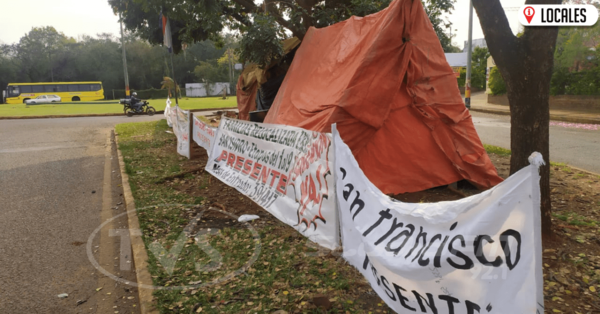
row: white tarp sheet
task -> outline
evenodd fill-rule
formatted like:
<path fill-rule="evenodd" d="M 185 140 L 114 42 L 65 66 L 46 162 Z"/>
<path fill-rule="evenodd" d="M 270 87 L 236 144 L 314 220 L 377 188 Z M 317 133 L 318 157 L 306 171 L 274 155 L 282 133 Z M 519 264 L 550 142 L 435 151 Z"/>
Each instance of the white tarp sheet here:
<path fill-rule="evenodd" d="M 325 247 L 332 249 L 339 247 L 339 234 L 337 213 L 335 202 L 332 169 L 332 158 L 331 135 L 288 126 L 256 123 L 223 117 L 206 166 L 206 171 L 246 195 L 280 220 L 293 227 L 311 240 Z"/>
<path fill-rule="evenodd" d="M 193 139 L 197 144 L 205 149 L 210 154 L 212 144 L 214 143 L 215 137 L 217 132 L 217 128 L 212 127 L 201 120 L 194 116 L 193 118 L 194 122 L 193 129 Z"/>
<path fill-rule="evenodd" d="M 344 258 L 365 276 L 379 296 L 398 313 L 496 313 L 501 314 L 524 313 L 543 313 L 543 299 L 540 200 L 538 165 L 544 164 L 540 154 L 534 153 L 530 159 L 534 165 L 526 167 L 492 189 L 461 200 L 435 203 L 405 203 L 394 200 L 383 194 L 366 178 L 349 149 L 334 129 L 336 191 L 338 200 Z"/>

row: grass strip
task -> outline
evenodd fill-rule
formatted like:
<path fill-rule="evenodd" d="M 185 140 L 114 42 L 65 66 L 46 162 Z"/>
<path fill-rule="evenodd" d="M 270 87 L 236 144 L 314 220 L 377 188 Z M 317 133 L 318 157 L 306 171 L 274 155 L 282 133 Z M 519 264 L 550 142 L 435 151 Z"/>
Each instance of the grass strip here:
<path fill-rule="evenodd" d="M 168 181 L 157 183 L 160 178 L 173 178 L 191 167 L 188 160 L 176 154 L 176 141 L 174 135 L 166 132 L 168 128 L 166 121 L 131 123 L 117 125 L 116 130 L 119 136 L 119 148 L 122 152 L 136 205 L 145 245 L 149 252 L 149 269 L 155 285 L 166 287 L 189 285 L 183 290 L 156 290 L 157 308 L 163 313 L 269 313 L 279 309 L 292 313 L 365 313 L 369 312 L 392 313 L 379 298 L 373 295 L 370 287 L 358 272 L 335 254 L 327 254 L 291 228 L 278 221 L 265 212 L 261 219 L 251 222 L 259 237 L 255 238 L 250 230 L 233 218 L 214 212 L 202 212 L 209 206 L 204 199 L 177 189 Z M 196 174 L 186 173 L 183 179 L 188 182 L 195 182 L 193 187 L 199 189 L 211 184 L 221 184 L 217 179 L 208 180 L 209 175 L 205 173 Z M 201 286 L 220 279 L 252 262 L 257 246 L 261 249 L 256 260 L 240 274 L 229 280 L 210 286 Z M 318 308 L 315 299 L 329 304 L 329 309 Z M 195 227 L 190 227 L 189 222 L 196 218 L 199 224 Z M 163 204 L 189 204 L 166 206 Z"/>
<path fill-rule="evenodd" d="M 100 114 L 123 113 L 123 106 L 117 102 L 109 104 L 102 102 L 90 102 L 80 103 L 76 102 L 55 104 L 26 105 L 24 104 L 0 104 L 0 117 L 33 116 L 64 115 Z M 237 107 L 237 102 L 235 97 L 229 97 L 225 100 L 219 97 L 208 97 L 204 98 L 184 98 L 179 100 L 180 107 L 185 110 L 193 110 L 230 107 L 234 108 Z M 148 102 L 157 110 L 163 110 L 166 105 L 166 99 L 152 99 Z M 176 101 L 172 101 L 173 105 Z"/>

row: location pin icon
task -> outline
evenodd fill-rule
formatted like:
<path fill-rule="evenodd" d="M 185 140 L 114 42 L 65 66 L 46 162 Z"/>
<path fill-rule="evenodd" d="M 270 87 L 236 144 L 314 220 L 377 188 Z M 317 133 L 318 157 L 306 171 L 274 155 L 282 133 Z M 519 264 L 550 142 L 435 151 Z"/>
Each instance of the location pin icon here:
<path fill-rule="evenodd" d="M 533 7 L 529 6 L 525 8 L 523 12 L 528 22 L 529 23 L 530 23 L 535 13 L 535 11 Z"/>

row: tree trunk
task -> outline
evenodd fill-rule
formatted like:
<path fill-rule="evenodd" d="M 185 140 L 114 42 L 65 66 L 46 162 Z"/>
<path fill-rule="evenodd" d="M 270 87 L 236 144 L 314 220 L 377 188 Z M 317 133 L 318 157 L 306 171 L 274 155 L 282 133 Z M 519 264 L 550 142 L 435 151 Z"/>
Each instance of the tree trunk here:
<path fill-rule="evenodd" d="M 558 31 L 558 27 L 526 27 L 522 36 L 518 38 L 512 34 L 506 17 L 498 0 L 472 0 L 481 24 L 489 50 L 506 84 L 511 116 L 511 162 L 510 173 L 513 174 L 529 164 L 528 159 L 531 153 L 536 151 L 542 154 L 546 165 L 540 168 L 541 179 L 540 181 L 541 195 L 542 231 L 544 236 L 552 236 L 552 230 L 549 169 L 549 100 L 550 82 L 553 68 L 554 52 Z M 559 4 L 561 0 L 528 0 L 525 4 Z"/>

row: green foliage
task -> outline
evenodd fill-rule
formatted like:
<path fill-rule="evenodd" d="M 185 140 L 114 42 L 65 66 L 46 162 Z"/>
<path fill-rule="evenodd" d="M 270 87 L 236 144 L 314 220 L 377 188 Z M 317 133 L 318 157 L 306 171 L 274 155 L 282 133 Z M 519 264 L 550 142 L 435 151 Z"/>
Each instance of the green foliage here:
<path fill-rule="evenodd" d="M 487 59 L 491 56 L 487 48 L 475 47 L 475 48 L 472 54 L 472 67 L 471 82 L 471 86 L 478 88 L 481 90 L 485 90 L 486 84 L 486 75 Z"/>
<path fill-rule="evenodd" d="M 554 69 L 551 84 L 551 95 L 600 95 L 600 23 L 596 23 L 593 27 L 560 27 L 557 39 L 557 44 L 555 52 Z"/>
<path fill-rule="evenodd" d="M 493 67 L 490 72 L 489 81 L 489 85 L 491 92 L 492 95 L 498 95 L 505 94 L 506 92 L 506 86 L 504 81 L 497 67 Z"/>
<path fill-rule="evenodd" d="M 243 62 L 255 63 L 261 66 L 266 66 L 283 55 L 283 47 L 279 38 L 278 37 L 278 29 L 274 18 L 267 15 L 260 14 L 255 16 L 253 25 L 247 29 L 246 34 L 240 42 L 240 57 Z"/>
<path fill-rule="evenodd" d="M 228 71 L 228 66 L 225 64 L 219 64 L 217 60 L 209 60 L 207 61 L 201 61 L 198 66 L 195 67 L 194 72 L 198 82 L 201 82 L 211 84 L 217 82 L 229 82 Z"/>
<path fill-rule="evenodd" d="M 507 149 L 501 147 L 485 144 L 483 144 L 484 147 L 487 153 L 493 153 L 500 156 L 509 156 L 511 155 L 511 151 Z"/>
<path fill-rule="evenodd" d="M 123 98 L 124 94 L 120 95 L 119 91 L 125 89 L 121 45 L 121 41 L 108 34 L 100 34 L 95 37 L 84 36 L 76 40 L 65 36 L 51 27 L 34 28 L 17 43 L 10 45 L 0 45 L 0 89 L 5 89 L 8 83 L 25 82 L 70 81 L 102 81 L 107 99 L 115 98 Z M 160 89 L 161 85 L 157 77 L 172 76 L 170 56 L 165 49 L 150 44 L 129 33 L 124 35 L 130 86 L 132 90 Z M 227 48 L 216 48 L 212 42 L 206 41 L 189 45 L 184 53 L 173 56 L 173 65 L 177 81 L 180 86 L 197 81 L 194 69 L 201 61 L 219 59 Z M 234 50 L 236 43 L 232 36 L 223 37 L 222 44 Z M 166 97 L 152 91 L 148 98 Z M 230 81 L 225 69 L 225 76 L 217 81 Z"/>
<path fill-rule="evenodd" d="M 157 23 L 160 12 L 167 14 L 171 24 L 174 52 L 178 53 L 182 51 L 183 43 L 192 43 L 209 39 L 219 43 L 222 39 L 223 29 L 228 29 L 240 34 L 244 42 L 240 49 L 242 59 L 249 61 L 257 60 L 262 65 L 281 53 L 278 42 L 292 35 L 302 39 L 309 27 L 325 27 L 347 19 L 352 16 L 365 16 L 379 11 L 387 7 L 392 0 L 305 1 L 301 0 L 273 1 L 258 2 L 245 0 L 202 0 L 196 1 L 174 0 L 107 0 L 115 13 L 120 12 L 126 28 L 144 38 L 154 45 L 161 45 L 163 40 L 162 32 Z M 444 49 L 451 50 L 451 38 L 444 32 L 449 23 L 444 20 L 444 15 L 452 12 L 455 0 L 423 0 L 423 4 Z M 259 43 L 250 43 L 252 37 Z"/>
<path fill-rule="evenodd" d="M 487 60 L 490 55 L 488 49 L 476 46 L 472 54 L 472 61 L 471 86 L 479 89 L 484 90 L 486 86 L 486 74 Z M 457 78 L 458 85 L 461 87 L 465 87 L 466 73 L 466 67 L 462 67 L 460 71 L 460 77 Z"/>

